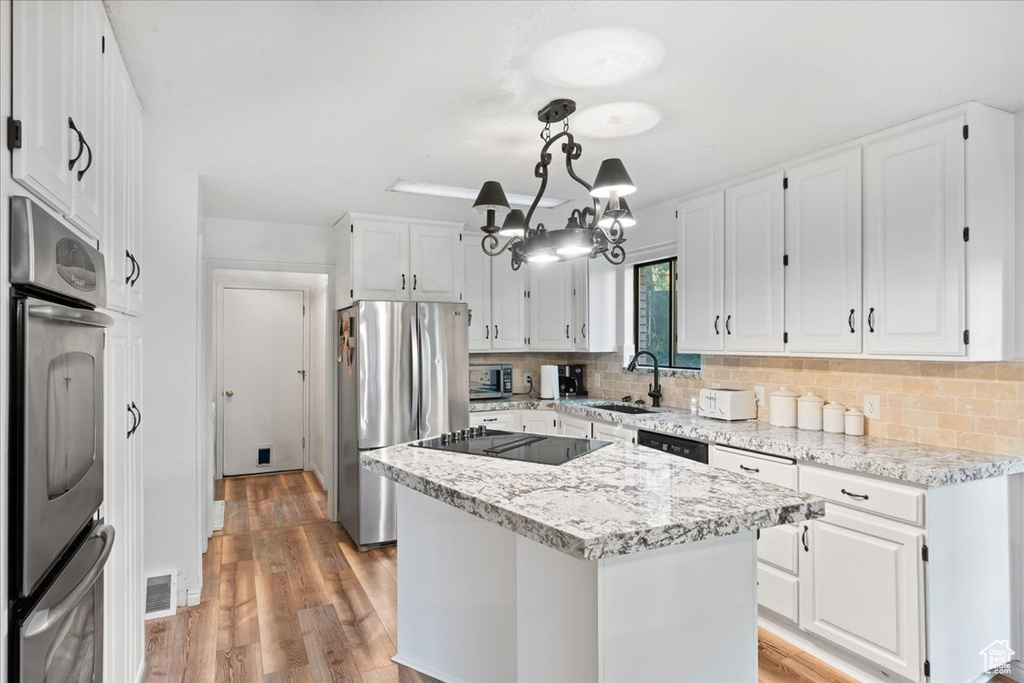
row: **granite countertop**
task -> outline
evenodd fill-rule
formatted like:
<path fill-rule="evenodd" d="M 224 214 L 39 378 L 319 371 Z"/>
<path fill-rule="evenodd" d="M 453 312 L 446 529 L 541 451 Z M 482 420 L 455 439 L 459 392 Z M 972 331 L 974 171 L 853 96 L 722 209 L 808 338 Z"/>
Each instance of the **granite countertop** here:
<path fill-rule="evenodd" d="M 593 419 L 619 423 L 636 428 L 811 462 L 926 486 L 942 486 L 1024 472 L 1024 455 L 993 454 L 945 448 L 866 436 L 859 437 L 773 426 L 761 421 L 745 421 L 729 422 L 704 418 L 680 409 L 652 408 L 653 413 L 632 415 L 594 408 L 596 404 L 617 403 L 606 399 L 510 400 L 471 402 L 470 411 L 539 409 L 551 410 Z"/>
<path fill-rule="evenodd" d="M 816 518 L 825 514 L 823 500 L 730 472 L 630 444 L 609 444 L 560 466 L 546 465 L 425 449 L 408 444 L 361 452 L 361 466 L 405 486 L 571 556 L 585 560 L 595 560 Z"/>

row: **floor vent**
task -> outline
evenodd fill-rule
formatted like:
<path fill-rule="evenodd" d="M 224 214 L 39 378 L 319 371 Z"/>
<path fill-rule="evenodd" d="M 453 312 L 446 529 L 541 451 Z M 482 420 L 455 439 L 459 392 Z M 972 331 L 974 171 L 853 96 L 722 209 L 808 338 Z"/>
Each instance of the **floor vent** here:
<path fill-rule="evenodd" d="M 223 530 L 225 513 L 225 501 L 213 501 L 213 521 L 212 530 L 215 531 Z"/>
<path fill-rule="evenodd" d="M 151 619 L 172 616 L 176 613 L 177 582 L 175 572 L 146 575 L 146 600 L 145 619 Z"/>

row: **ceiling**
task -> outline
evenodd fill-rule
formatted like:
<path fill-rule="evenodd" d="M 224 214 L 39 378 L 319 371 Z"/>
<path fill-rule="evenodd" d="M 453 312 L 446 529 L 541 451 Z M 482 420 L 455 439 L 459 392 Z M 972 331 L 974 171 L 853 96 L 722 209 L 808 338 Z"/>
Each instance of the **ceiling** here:
<path fill-rule="evenodd" d="M 207 216 L 328 226 L 348 210 L 475 221 L 468 201 L 384 192 L 397 177 L 475 187 L 496 178 L 510 191 L 534 193 L 537 181 L 531 174 L 541 145 L 536 111 L 550 99 L 567 96 L 578 101 L 580 111 L 571 121 L 584 150 L 576 169 L 591 181 L 603 157 L 621 156 L 639 189 L 629 200 L 635 209 L 971 99 L 1015 113 L 1024 108 L 1024 2 L 286 2 L 106 0 L 115 30 L 146 115 L 148 148 L 203 175 Z M 584 199 L 556 162 L 549 194 Z M 560 55 L 558 37 L 586 29 L 612 29 L 571 37 L 574 48 Z M 621 109 L 586 110 L 616 102 L 640 103 Z M 627 135 L 632 120 L 647 131 Z"/>

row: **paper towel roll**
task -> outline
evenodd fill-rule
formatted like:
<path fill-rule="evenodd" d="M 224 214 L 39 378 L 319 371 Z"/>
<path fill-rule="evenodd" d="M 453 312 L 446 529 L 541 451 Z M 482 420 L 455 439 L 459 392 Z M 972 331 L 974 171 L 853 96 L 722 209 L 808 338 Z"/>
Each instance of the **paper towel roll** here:
<path fill-rule="evenodd" d="M 559 390 L 558 367 L 555 365 L 542 365 L 540 369 L 541 381 L 540 398 L 545 399 L 555 399 L 559 398 L 558 388 Z"/>

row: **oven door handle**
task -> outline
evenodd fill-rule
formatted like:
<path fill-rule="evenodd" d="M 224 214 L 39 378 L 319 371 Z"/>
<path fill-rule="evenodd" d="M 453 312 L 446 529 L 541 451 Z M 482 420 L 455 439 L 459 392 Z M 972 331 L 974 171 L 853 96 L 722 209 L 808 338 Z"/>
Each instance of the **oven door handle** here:
<path fill-rule="evenodd" d="M 102 327 L 109 327 L 114 325 L 114 320 L 108 315 L 94 311 L 76 309 L 53 304 L 47 305 L 30 306 L 28 312 L 31 317 Z"/>
<path fill-rule="evenodd" d="M 113 547 L 115 533 L 113 526 L 104 523 L 94 531 L 90 538 L 102 537 L 104 544 L 103 549 L 96 561 L 80 582 L 66 597 L 53 607 L 39 611 L 32 615 L 25 625 L 24 638 L 28 639 L 45 632 L 57 625 L 84 597 L 101 575 Z"/>

